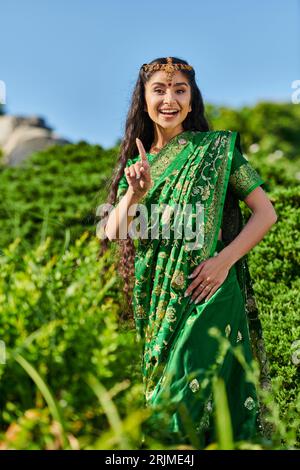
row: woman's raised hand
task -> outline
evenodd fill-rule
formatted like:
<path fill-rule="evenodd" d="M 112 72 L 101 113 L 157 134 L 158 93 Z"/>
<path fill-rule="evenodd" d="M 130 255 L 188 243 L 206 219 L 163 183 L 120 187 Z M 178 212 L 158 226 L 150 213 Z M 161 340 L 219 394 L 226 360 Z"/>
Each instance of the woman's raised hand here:
<path fill-rule="evenodd" d="M 129 186 L 132 190 L 134 194 L 136 194 L 141 197 L 145 195 L 151 187 L 152 183 L 150 171 L 150 165 L 147 158 L 146 152 L 142 143 L 140 139 L 136 138 L 136 142 L 139 152 L 141 160 L 140 160 L 129 166 L 125 168 L 124 172 Z"/>

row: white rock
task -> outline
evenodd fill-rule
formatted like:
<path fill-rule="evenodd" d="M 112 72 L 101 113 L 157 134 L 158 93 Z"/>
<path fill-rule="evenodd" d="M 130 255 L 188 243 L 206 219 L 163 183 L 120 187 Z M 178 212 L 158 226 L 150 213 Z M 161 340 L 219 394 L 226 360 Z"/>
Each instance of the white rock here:
<path fill-rule="evenodd" d="M 4 155 L 2 162 L 9 166 L 16 166 L 34 152 L 44 149 L 54 144 L 63 145 L 69 143 L 69 141 L 58 136 L 50 127 L 46 125 L 43 118 L 36 116 L 27 116 L 29 117 L 5 115 L 0 117 L 0 146 Z"/>

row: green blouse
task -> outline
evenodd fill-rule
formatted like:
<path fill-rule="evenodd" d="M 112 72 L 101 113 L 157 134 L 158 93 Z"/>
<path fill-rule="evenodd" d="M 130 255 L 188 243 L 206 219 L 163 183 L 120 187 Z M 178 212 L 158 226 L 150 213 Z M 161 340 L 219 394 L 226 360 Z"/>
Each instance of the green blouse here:
<path fill-rule="evenodd" d="M 251 165 L 249 162 L 237 148 L 236 146 L 234 150 L 229 180 L 229 185 L 231 189 L 237 196 L 239 200 L 243 200 L 257 187 L 265 183 L 264 182 L 258 173 Z"/>

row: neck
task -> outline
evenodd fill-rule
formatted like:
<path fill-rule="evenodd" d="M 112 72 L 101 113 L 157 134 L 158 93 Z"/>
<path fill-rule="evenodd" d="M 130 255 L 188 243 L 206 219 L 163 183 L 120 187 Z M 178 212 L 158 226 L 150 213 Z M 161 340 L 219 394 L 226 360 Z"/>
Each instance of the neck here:
<path fill-rule="evenodd" d="M 175 136 L 184 131 L 184 130 L 181 124 L 173 128 L 169 129 L 165 129 L 161 127 L 157 126 L 155 126 L 154 131 L 154 141 L 152 147 L 162 148 L 164 146 Z"/>

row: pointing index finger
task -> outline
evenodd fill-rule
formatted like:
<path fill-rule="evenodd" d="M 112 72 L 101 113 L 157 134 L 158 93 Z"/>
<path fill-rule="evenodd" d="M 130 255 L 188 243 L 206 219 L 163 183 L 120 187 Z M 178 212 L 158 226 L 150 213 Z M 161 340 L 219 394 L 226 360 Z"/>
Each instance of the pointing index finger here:
<path fill-rule="evenodd" d="M 136 138 L 136 143 L 138 148 L 142 163 L 147 165 L 148 164 L 148 160 L 147 157 L 146 152 L 142 143 L 140 139 L 138 138 Z"/>

